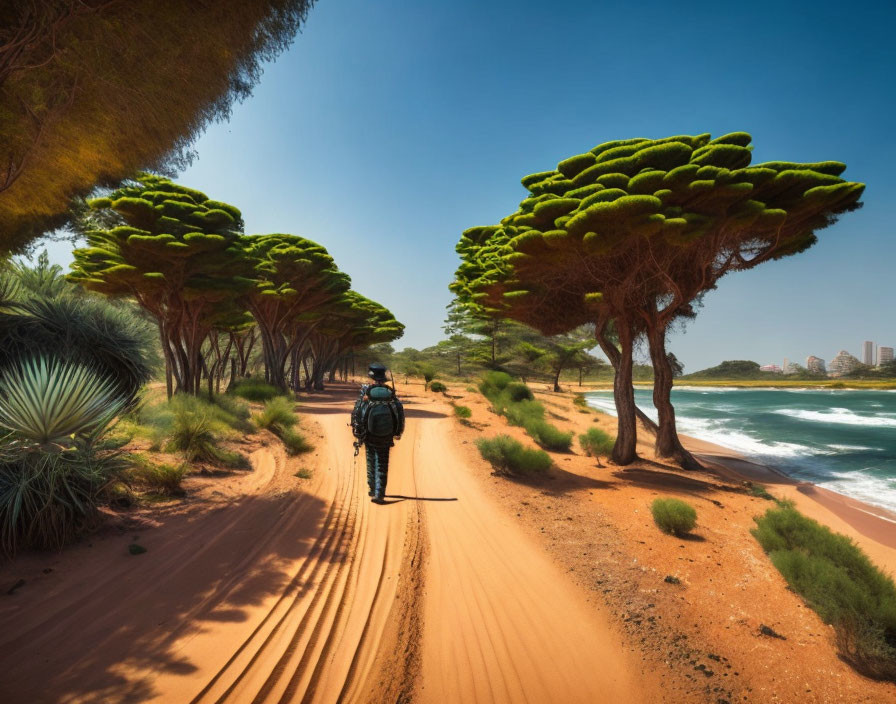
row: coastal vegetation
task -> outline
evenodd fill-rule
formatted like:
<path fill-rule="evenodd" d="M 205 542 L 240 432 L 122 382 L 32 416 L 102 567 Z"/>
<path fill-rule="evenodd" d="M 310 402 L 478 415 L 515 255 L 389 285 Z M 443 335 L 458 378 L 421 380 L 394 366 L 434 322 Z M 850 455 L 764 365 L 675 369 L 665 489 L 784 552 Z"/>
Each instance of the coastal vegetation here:
<path fill-rule="evenodd" d="M 480 383 L 480 392 L 491 402 L 494 412 L 505 417 L 511 425 L 523 427 L 530 436 L 542 447 L 550 450 L 564 452 L 569 451 L 572 442 L 573 431 L 565 432 L 545 420 L 545 410 L 543 405 L 534 399 L 534 395 L 527 385 L 519 382 L 514 382 L 509 374 L 496 371 L 487 373 Z"/>
<path fill-rule="evenodd" d="M 456 246 L 462 262 L 450 287 L 456 297 L 455 314 L 466 314 L 480 321 L 485 331 L 498 329 L 505 318 L 529 325 L 546 335 L 564 334 L 591 324 L 597 341 L 615 369 L 614 396 L 617 412 L 617 437 L 612 456 L 616 464 L 627 465 L 636 459 L 637 412 L 633 391 L 633 349 L 641 337 L 648 343 L 654 376 L 654 401 L 659 417 L 655 446 L 658 456 L 672 458 L 687 469 L 700 466 L 679 442 L 670 395 L 677 364 L 665 347 L 669 326 L 693 317 L 700 300 L 724 275 L 803 252 L 816 242 L 816 233 L 834 222 L 839 215 L 858 208 L 864 185 L 839 178 L 846 165 L 836 162 L 801 163 L 773 162 L 751 165 L 751 136 L 740 131 L 712 139 L 710 135 L 611 141 L 559 162 L 556 168 L 524 177 L 521 184 L 529 192 L 518 208 L 495 225 L 469 228 Z"/>
<path fill-rule="evenodd" d="M 791 588 L 813 608 L 825 622 L 834 626 L 841 655 L 859 671 L 871 677 L 896 681 L 896 583 L 876 567 L 853 541 L 802 515 L 791 504 L 782 503 L 756 519 L 756 526 L 752 533 Z"/>
<path fill-rule="evenodd" d="M 543 474 L 552 466 L 552 461 L 549 455 L 542 450 L 527 448 L 518 441 L 507 435 L 499 435 L 493 438 L 480 438 L 475 442 L 480 453 L 494 468 L 496 473 L 514 476 L 535 476 Z"/>
<path fill-rule="evenodd" d="M 695 509 L 689 504 L 681 500 L 673 498 L 658 498 L 651 503 L 651 513 L 656 524 L 662 531 L 680 537 L 684 536 L 692 531 L 696 524 L 697 515 Z"/>
<path fill-rule="evenodd" d="M 599 428 L 591 427 L 584 434 L 580 434 L 578 439 L 581 447 L 587 456 L 597 458 L 604 456 L 609 457 L 612 453 L 614 443 L 614 439 L 607 433 Z"/>

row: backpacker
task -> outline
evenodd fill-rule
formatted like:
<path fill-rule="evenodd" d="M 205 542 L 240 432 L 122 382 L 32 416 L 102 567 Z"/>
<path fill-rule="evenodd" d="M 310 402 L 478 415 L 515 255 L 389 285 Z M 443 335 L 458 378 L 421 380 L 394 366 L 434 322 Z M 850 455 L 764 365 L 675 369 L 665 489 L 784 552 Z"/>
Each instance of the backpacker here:
<path fill-rule="evenodd" d="M 392 389 L 386 386 L 375 386 L 368 388 L 362 399 L 359 416 L 357 420 L 357 430 L 363 435 L 376 438 L 391 438 L 401 434 L 403 423 L 403 410 Z"/>

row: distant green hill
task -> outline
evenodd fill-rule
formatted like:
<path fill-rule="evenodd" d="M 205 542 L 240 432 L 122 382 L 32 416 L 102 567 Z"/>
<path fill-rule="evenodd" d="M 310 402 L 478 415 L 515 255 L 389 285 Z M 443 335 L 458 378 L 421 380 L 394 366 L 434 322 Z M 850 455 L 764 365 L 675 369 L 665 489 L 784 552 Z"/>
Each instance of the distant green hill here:
<path fill-rule="evenodd" d="M 683 379 L 692 379 L 696 380 L 703 379 L 764 379 L 777 378 L 781 376 L 773 372 L 762 372 L 758 363 L 747 360 L 727 360 L 716 366 L 689 374 L 681 377 Z"/>

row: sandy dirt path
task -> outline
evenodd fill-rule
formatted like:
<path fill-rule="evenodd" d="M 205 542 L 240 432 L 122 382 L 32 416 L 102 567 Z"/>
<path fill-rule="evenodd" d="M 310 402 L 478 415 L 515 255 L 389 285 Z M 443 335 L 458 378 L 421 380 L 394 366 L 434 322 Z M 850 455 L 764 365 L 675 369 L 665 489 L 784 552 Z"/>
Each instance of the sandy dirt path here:
<path fill-rule="evenodd" d="M 407 433 L 393 452 L 386 506 L 369 502 L 362 456 L 353 459 L 347 419 L 350 397 L 336 394 L 303 404 L 323 431 L 314 479 L 297 492 L 292 474 L 299 465 L 278 450 L 262 449 L 252 458 L 256 467 L 213 507 L 146 532 L 141 541 L 150 551 L 136 558 L 125 553 L 129 536 L 99 540 L 96 549 L 83 546 L 61 557 L 54 573 L 29 579 L 30 586 L 0 604 L 0 700 L 7 702 L 393 702 L 634 702 L 644 699 L 617 634 L 585 597 L 484 492 L 456 449 L 448 405 L 409 398 Z M 17 567 L 35 572 L 44 562 L 26 560 Z"/>

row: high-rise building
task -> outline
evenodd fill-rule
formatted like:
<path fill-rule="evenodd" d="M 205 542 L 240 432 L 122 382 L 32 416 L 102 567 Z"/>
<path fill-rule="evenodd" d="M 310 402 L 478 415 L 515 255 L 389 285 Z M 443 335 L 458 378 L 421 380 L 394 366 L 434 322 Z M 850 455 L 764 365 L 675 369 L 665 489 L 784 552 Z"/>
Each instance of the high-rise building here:
<path fill-rule="evenodd" d="M 881 366 L 889 362 L 893 361 L 894 357 L 894 348 L 886 346 L 878 346 L 878 358 L 877 362 L 879 366 Z"/>
<path fill-rule="evenodd" d="M 825 360 L 816 356 L 810 355 L 806 361 L 806 367 L 809 372 L 813 374 L 826 374 Z"/>
<path fill-rule="evenodd" d="M 875 366 L 875 346 L 873 341 L 869 341 L 865 340 L 863 346 L 862 363 L 869 366 Z"/>
<path fill-rule="evenodd" d="M 836 377 L 841 376 L 855 370 L 861 363 L 858 359 L 846 351 L 842 349 L 829 364 L 829 375 Z"/>

